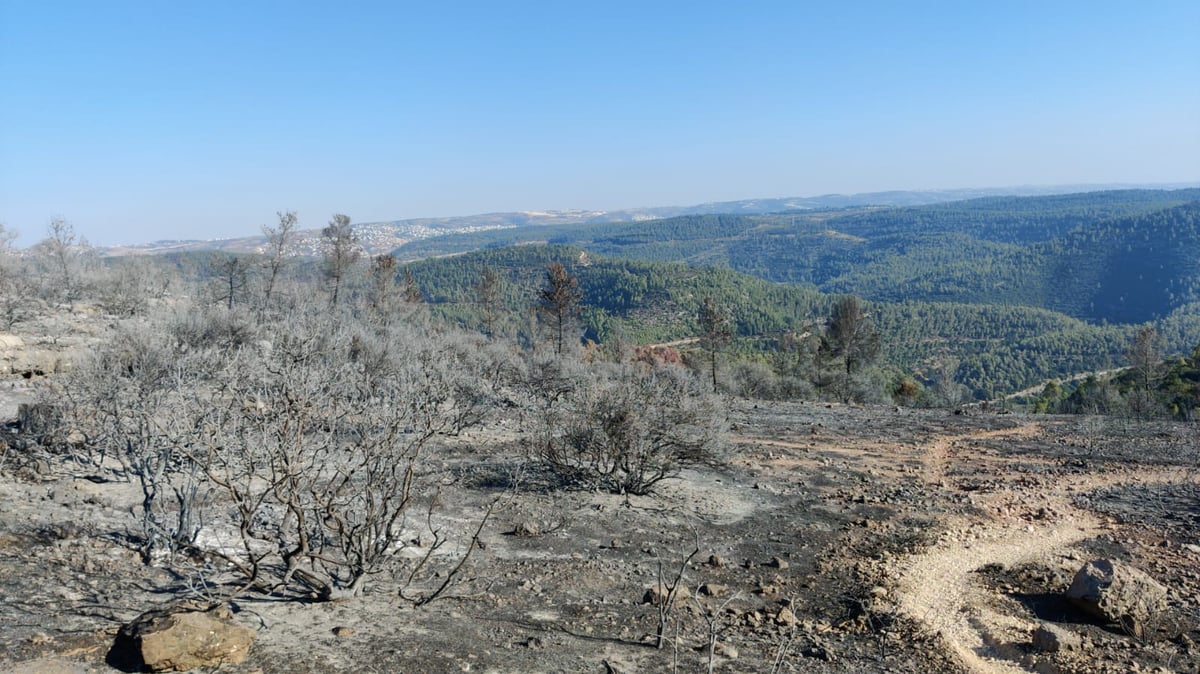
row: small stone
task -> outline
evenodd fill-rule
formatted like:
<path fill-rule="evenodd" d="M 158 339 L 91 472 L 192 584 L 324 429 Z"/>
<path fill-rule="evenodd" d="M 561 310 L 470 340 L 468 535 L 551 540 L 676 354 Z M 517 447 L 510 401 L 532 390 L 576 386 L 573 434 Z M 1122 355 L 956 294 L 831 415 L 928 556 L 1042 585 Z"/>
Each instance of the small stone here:
<path fill-rule="evenodd" d="M 795 624 L 797 621 L 795 614 L 789 607 L 783 607 L 776 616 L 775 622 L 780 625 L 790 626 Z"/>
<path fill-rule="evenodd" d="M 701 594 L 714 598 L 726 596 L 729 592 L 728 586 L 715 583 L 706 583 L 700 586 L 699 590 Z"/>
<path fill-rule="evenodd" d="M 801 650 L 801 654 L 806 657 L 823 660 L 831 663 L 835 659 L 829 647 L 823 642 L 818 641 Z"/>
<path fill-rule="evenodd" d="M 514 536 L 523 537 L 532 537 L 540 535 L 540 529 L 536 524 L 529 522 L 519 522 L 510 533 Z"/>
<path fill-rule="evenodd" d="M 780 587 L 774 584 L 759 582 L 753 591 L 757 594 L 765 596 L 773 596 L 780 593 Z"/>
<path fill-rule="evenodd" d="M 670 592 L 668 587 L 656 585 L 646 589 L 641 603 L 645 604 L 659 605 L 668 600 Z M 680 585 L 677 590 L 675 597 L 676 602 L 690 598 L 690 592 L 686 586 Z"/>
<path fill-rule="evenodd" d="M 773 557 L 771 561 L 767 565 L 774 568 L 781 570 L 785 570 L 789 568 L 789 563 L 785 560 L 779 557 Z"/>
<path fill-rule="evenodd" d="M 356 632 L 354 629 L 346 626 L 337 626 L 331 630 L 334 636 L 341 637 L 347 637 L 352 635 Z"/>

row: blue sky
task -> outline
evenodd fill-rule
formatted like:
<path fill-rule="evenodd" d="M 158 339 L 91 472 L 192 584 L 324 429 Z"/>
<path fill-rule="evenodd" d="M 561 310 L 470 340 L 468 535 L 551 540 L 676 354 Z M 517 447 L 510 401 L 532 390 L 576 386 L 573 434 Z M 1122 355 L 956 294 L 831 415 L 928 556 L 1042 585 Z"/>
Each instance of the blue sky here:
<path fill-rule="evenodd" d="M 606 209 L 838 192 L 1040 184 L 1190 182 L 1200 178 L 1200 3 L 1191 0 L 1155 2 L 543 2 L 161 2 L 0 0 L 0 222 L 34 243 L 56 215 L 97 244 L 252 235 L 280 209 L 298 210 L 302 227 L 321 227 L 335 211 L 349 213 L 355 222 L 513 210 Z"/>

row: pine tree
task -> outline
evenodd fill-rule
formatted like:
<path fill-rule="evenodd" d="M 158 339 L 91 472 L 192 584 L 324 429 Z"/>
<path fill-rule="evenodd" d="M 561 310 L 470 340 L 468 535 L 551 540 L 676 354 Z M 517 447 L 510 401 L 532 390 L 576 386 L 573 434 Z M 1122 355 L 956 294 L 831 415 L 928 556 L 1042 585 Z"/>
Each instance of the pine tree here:
<path fill-rule="evenodd" d="M 713 390 L 717 391 L 718 381 L 717 372 L 719 351 L 732 340 L 732 323 L 729 312 L 715 302 L 711 296 L 705 296 L 700 305 L 697 318 L 700 330 L 701 343 L 706 353 L 710 368 Z"/>
<path fill-rule="evenodd" d="M 566 331 L 572 319 L 580 313 L 582 297 L 577 278 L 568 273 L 562 263 L 554 262 L 548 266 L 546 274 L 546 284 L 539 292 L 538 312 L 550 322 L 555 335 L 555 353 L 561 355 L 563 351 Z"/>

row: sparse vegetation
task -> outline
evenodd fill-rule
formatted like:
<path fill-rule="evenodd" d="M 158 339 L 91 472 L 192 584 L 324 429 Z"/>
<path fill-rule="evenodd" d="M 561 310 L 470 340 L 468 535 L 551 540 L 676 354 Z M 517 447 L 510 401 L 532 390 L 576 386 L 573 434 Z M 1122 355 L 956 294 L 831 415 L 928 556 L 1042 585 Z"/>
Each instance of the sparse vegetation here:
<path fill-rule="evenodd" d="M 727 271 L 612 262 L 556 247 L 455 259 L 468 270 L 458 301 L 447 300 L 442 268 L 350 255 L 335 278 L 309 260 L 273 266 L 272 253 L 170 262 L 106 262 L 80 275 L 72 302 L 33 304 L 11 324 L 46 329 L 50 312 L 87 327 L 61 376 L 28 375 L 43 386 L 41 404 L 27 407 L 0 449 L 5 504 L 38 525 L 0 521 L 0 562 L 83 590 L 45 600 L 36 587 L 8 587 L 0 618 L 28 644 L 19 616 L 53 604 L 75 620 L 101 610 L 122 624 L 162 597 L 240 602 L 275 626 L 304 615 L 291 634 L 377 637 L 399 610 L 421 609 L 422 653 L 374 650 L 361 656 L 385 670 L 401 662 L 437 671 L 469 652 L 480 665 L 535 669 L 593 657 L 600 642 L 614 670 L 626 655 L 642 669 L 720 671 L 734 661 L 747 670 L 930 671 L 956 666 L 945 646 L 966 631 L 991 640 L 961 571 L 1025 545 L 1047 560 L 1091 545 L 1118 552 L 1190 593 L 1195 580 L 1153 560 L 1190 560 L 1190 509 L 1200 432 L 1162 417 L 1195 415 L 1197 353 L 1170 357 L 1152 332 L 1121 329 L 1131 369 L 1039 388 L 1041 410 L 1132 413 L 1131 391 L 1146 395 L 1145 423 L 1115 427 L 1091 418 L 1000 416 L 962 405 L 961 362 L 944 348 L 921 368 L 904 371 L 888 360 L 889 330 L 905 330 L 897 316 L 926 310 L 756 285 Z M 1147 643 L 1131 656 L 1115 644 L 1120 631 L 1092 634 L 1092 650 L 1162 667 L 1200 627 L 1185 611 L 1172 611 L 1170 621 L 1129 632 Z M 1132 520 L 1136 498 L 1098 488 L 1125 480 L 1145 485 L 1151 520 Z M 264 632 L 266 671 L 297 665 L 279 648 L 281 630 Z M 564 309 L 544 311 L 519 342 L 511 337 L 512 318 L 532 305 Z M 1089 513 L 1114 507 L 1113 540 L 1101 539 Z M 1018 601 L 989 607 L 1015 622 L 1031 619 Z M 120 602 L 85 584 L 125 579 Z M 887 392 L 913 409 L 873 406 Z M 298 602 L 343 601 L 301 610 Z M 954 596 L 936 604 L 943 583 Z"/>
<path fill-rule="evenodd" d="M 535 436 L 535 455 L 570 485 L 601 488 L 616 493 L 640 495 L 650 493 L 660 481 L 675 476 L 682 467 L 716 459 L 721 437 L 722 412 L 716 398 L 701 393 L 692 374 L 673 366 L 646 367 L 634 364 L 594 365 L 588 377 L 545 388 L 550 397 L 543 405 Z"/>

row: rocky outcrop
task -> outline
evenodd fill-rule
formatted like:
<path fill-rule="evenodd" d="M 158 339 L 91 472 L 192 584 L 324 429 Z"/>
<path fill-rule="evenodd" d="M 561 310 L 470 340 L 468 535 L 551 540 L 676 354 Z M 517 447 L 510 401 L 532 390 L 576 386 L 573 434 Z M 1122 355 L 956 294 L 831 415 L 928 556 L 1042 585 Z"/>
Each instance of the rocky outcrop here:
<path fill-rule="evenodd" d="M 127 671 L 180 672 L 200 667 L 242 663 L 246 657 L 255 636 L 255 630 L 240 625 L 233 621 L 231 612 L 227 606 L 219 606 L 206 610 L 182 607 L 151 611 L 143 614 L 121 628 L 109 656 L 109 662 Z"/>
<path fill-rule="evenodd" d="M 63 371 L 66 367 L 63 359 L 64 354 L 59 351 L 33 346 L 20 336 L 0 332 L 0 374 L 17 374 L 29 378 Z"/>
<path fill-rule="evenodd" d="M 1127 632 L 1140 638 L 1157 628 L 1166 608 L 1167 589 L 1145 573 L 1127 564 L 1107 559 L 1098 559 L 1085 563 L 1076 574 L 1066 596 L 1075 606 L 1096 619 L 1118 624 Z"/>

